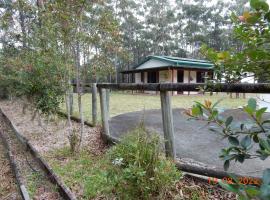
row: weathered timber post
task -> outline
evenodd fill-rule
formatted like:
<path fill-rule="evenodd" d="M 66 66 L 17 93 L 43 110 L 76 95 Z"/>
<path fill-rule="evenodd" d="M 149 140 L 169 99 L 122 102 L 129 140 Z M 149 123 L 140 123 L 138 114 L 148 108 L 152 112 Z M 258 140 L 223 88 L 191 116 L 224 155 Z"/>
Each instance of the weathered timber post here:
<path fill-rule="evenodd" d="M 68 95 L 70 106 L 69 104 L 70 108 L 70 115 L 74 114 L 73 113 L 73 92 L 72 90 L 69 94 L 69 97 Z"/>
<path fill-rule="evenodd" d="M 172 157 L 170 158 L 175 159 L 176 155 L 175 154 L 174 132 L 173 119 L 171 103 L 171 97 L 169 93 L 169 91 L 161 91 L 160 93 L 161 101 L 162 119 L 163 123 L 163 127 L 165 143 L 165 152 L 167 157 Z"/>
<path fill-rule="evenodd" d="M 109 121 L 107 109 L 106 93 L 106 89 L 102 88 L 99 88 L 100 98 L 101 118 L 102 116 L 102 125 L 103 129 L 102 134 L 101 136 L 105 143 L 107 143 L 107 139 L 106 135 L 108 136 L 110 135 L 109 130 Z"/>
<path fill-rule="evenodd" d="M 97 90 L 96 83 L 93 83 L 92 86 L 92 122 L 93 126 L 96 126 L 97 122 Z"/>
<path fill-rule="evenodd" d="M 106 89 L 106 101 L 107 111 L 108 115 L 107 113 L 108 116 L 108 119 L 110 119 L 110 89 Z"/>

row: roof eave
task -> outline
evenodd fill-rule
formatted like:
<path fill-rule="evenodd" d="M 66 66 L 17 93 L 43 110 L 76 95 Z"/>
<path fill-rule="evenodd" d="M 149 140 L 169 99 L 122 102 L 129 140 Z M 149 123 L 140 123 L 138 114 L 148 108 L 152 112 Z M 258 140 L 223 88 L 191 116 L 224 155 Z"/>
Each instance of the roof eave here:
<path fill-rule="evenodd" d="M 164 67 L 159 67 L 151 68 L 141 69 L 125 70 L 120 72 L 120 73 L 125 74 L 134 73 L 138 73 L 146 71 L 154 71 L 158 70 L 160 71 L 170 69 L 187 70 L 208 71 L 213 71 L 213 67 L 206 68 L 202 68 L 194 66 L 195 67 L 190 67 L 174 66 L 166 66 Z"/>

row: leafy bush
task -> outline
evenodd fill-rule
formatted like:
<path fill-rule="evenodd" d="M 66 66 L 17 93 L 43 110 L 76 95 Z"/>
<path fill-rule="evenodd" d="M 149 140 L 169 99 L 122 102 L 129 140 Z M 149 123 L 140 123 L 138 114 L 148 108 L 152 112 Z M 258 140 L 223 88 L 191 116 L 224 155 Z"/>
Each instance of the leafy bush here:
<path fill-rule="evenodd" d="M 0 68 L 1 76 L 0 74 L 1 87 L 4 91 L 6 95 L 18 97 L 25 98 L 27 103 L 34 109 L 39 111 L 43 114 L 47 115 L 54 114 L 60 109 L 60 104 L 63 100 L 63 97 L 65 93 L 65 85 L 63 76 L 66 72 L 65 66 L 57 59 L 61 56 L 56 54 L 52 49 L 50 49 L 46 51 L 36 51 L 28 53 L 22 51 L 19 53 L 15 54 L 11 57 L 7 55 L 7 56 L 0 61 Z"/>
<path fill-rule="evenodd" d="M 177 180 L 179 180 L 181 174 L 176 168 L 174 164 L 171 160 L 167 160 L 160 152 L 160 147 L 161 145 L 159 137 L 155 134 L 146 131 L 145 127 L 141 126 L 140 127 L 131 132 L 128 136 L 123 139 L 121 143 L 113 147 L 109 154 L 110 160 L 114 166 L 109 173 L 109 180 L 115 183 L 115 192 L 117 196 L 122 199 L 152 199 L 155 197 L 159 197 L 172 187 Z"/>
<path fill-rule="evenodd" d="M 196 103 L 191 110 L 187 111 L 187 114 L 193 118 L 199 120 L 204 120 L 214 125 L 210 129 L 210 130 L 228 139 L 230 146 L 221 150 L 220 157 L 224 162 L 224 170 L 228 169 L 232 160 L 242 163 L 247 159 L 259 158 L 263 160 L 267 159 L 270 155 L 270 119 L 265 119 L 264 115 L 267 109 L 263 108 L 257 109 L 257 103 L 255 99 L 252 98 L 248 100 L 248 105 L 244 106 L 242 110 L 247 114 L 252 121 L 248 120 L 239 124 L 234 122 L 233 115 L 226 118 L 221 116 L 217 108 L 218 102 L 214 104 L 209 101 L 205 101 L 205 103 L 196 102 Z M 241 184 L 237 178 L 232 174 L 232 178 L 236 184 L 227 184 L 220 182 L 221 186 L 228 190 L 238 194 L 241 199 L 255 199 L 270 200 L 270 169 L 265 169 L 263 174 L 262 183 L 255 186 Z M 256 154 L 252 151 L 256 147 Z"/>

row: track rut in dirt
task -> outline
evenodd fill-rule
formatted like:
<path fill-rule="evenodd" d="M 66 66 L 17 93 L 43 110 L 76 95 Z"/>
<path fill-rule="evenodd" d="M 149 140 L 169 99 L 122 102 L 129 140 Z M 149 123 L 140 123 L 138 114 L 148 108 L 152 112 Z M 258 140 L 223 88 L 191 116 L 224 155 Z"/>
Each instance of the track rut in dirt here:
<path fill-rule="evenodd" d="M 16 183 L 16 179 L 11 167 L 10 162 L 8 157 L 8 153 L 6 148 L 5 147 L 3 142 L 0 137 L 0 199 L 3 200 L 20 200 L 22 199 L 20 194 L 19 189 Z"/>
<path fill-rule="evenodd" d="M 49 178 L 37 161 L 35 157 L 31 154 L 24 144 L 21 143 L 11 128 L 5 121 L 1 115 L 0 118 L 0 130 L 2 134 L 6 140 L 14 158 L 14 160 L 17 166 L 18 173 L 22 183 L 26 188 L 29 194 L 31 199 L 36 200 L 61 200 L 63 199 L 57 189 L 56 185 L 50 182 Z"/>

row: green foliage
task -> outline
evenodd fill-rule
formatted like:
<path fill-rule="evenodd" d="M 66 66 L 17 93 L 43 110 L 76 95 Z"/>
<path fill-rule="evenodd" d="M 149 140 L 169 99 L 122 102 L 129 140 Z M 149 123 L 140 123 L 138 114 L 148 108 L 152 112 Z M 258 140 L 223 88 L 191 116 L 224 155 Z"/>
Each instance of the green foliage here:
<path fill-rule="evenodd" d="M 166 191 L 171 188 L 174 183 L 180 178 L 180 174 L 172 161 L 165 159 L 160 153 L 160 141 L 158 136 L 146 131 L 143 127 L 139 127 L 139 128 L 131 132 L 129 136 L 125 138 L 121 143 L 113 148 L 110 153 L 110 159 L 115 166 L 110 173 L 111 180 L 115 182 L 115 188 L 117 195 L 122 199 L 151 199 L 156 196 L 161 195 Z"/>
<path fill-rule="evenodd" d="M 1 67 L 2 74 L 0 78 L 2 85 L 6 90 L 7 94 L 12 96 L 26 98 L 28 103 L 33 107 L 38 110 L 43 114 L 47 115 L 54 114 L 60 109 L 60 105 L 63 100 L 63 96 L 65 93 L 64 83 L 62 77 L 65 72 L 65 70 L 57 60 L 58 55 L 50 50 L 45 52 L 43 51 L 38 51 L 27 53 L 23 51 L 20 53 L 12 57 L 4 58 Z"/>
<path fill-rule="evenodd" d="M 174 183 L 180 179 L 181 174 L 177 169 L 172 161 L 165 158 L 160 152 L 160 145 L 159 138 L 141 127 L 130 132 L 129 136 L 123 138 L 123 142 L 116 145 L 105 154 L 100 156 L 93 156 L 90 152 L 83 150 L 75 154 L 71 152 L 69 148 L 66 148 L 47 155 L 51 159 L 50 163 L 58 175 L 62 177 L 66 184 L 70 187 L 75 190 L 82 187 L 80 198 L 85 199 L 90 199 L 101 196 L 105 196 L 111 199 L 115 198 L 122 199 L 152 199 L 155 197 L 162 199 L 162 195 L 169 190 L 173 189 Z M 60 165 L 58 159 L 62 162 Z"/>
<path fill-rule="evenodd" d="M 100 195 L 109 194 L 113 190 L 113 186 L 107 179 L 107 171 L 111 166 L 111 164 L 107 158 L 107 156 L 94 156 L 86 150 L 83 150 L 75 154 L 69 150 L 71 148 L 64 148 L 49 154 L 48 155 L 51 165 L 56 173 L 61 176 L 67 186 L 77 191 L 78 189 L 82 190 L 79 192 L 79 198 L 87 200 L 96 197 Z M 58 159 L 62 161 L 65 160 L 65 162 L 59 165 Z"/>
<path fill-rule="evenodd" d="M 109 7 L 107 2 L 102 2 L 98 1 L 90 2 L 84 0 L 80 1 L 39 1 L 35 4 L 34 2 L 21 0 L 3 2 L 3 17 L 0 21 L 1 36 L 0 69 L 0 85 L 2 89 L 7 95 L 24 98 L 35 109 L 46 115 L 54 114 L 59 108 L 59 104 L 61 103 L 66 92 L 70 90 L 69 82 L 74 78 L 74 71 L 76 70 L 77 79 L 84 81 L 91 73 L 92 79 L 97 80 L 97 76 L 101 76 L 106 77 L 114 72 L 113 66 L 115 54 L 121 55 L 123 49 L 121 47 L 121 36 L 118 29 L 118 23 Z"/>
<path fill-rule="evenodd" d="M 251 98 L 246 106 L 244 106 L 242 110 L 249 116 L 252 121 L 246 121 L 239 124 L 235 123 L 232 116 L 225 118 L 220 115 L 215 103 L 212 107 L 212 104 L 209 100 L 204 103 L 196 102 L 191 111 L 186 112 L 194 119 L 203 120 L 215 125 L 213 125 L 210 130 L 221 135 L 225 138 L 227 138 L 230 146 L 221 150 L 220 157 L 224 162 L 224 169 L 228 170 L 231 161 L 234 161 L 242 163 L 247 159 L 259 158 L 264 160 L 270 156 L 270 132 L 269 119 L 265 119 L 264 115 L 266 111 L 266 108 L 257 109 L 257 104 L 255 99 Z M 258 197 L 263 200 L 269 199 L 270 197 L 269 189 L 270 185 L 270 169 L 265 169 L 263 176 L 263 181 L 260 187 L 258 186 L 242 185 L 235 177 L 234 179 L 236 183 L 231 185 L 224 183 L 220 183 L 224 188 L 240 195 L 240 199 L 251 199 L 255 197 Z"/>
<path fill-rule="evenodd" d="M 246 11 L 240 16 L 234 14 L 231 16 L 234 28 L 233 32 L 234 32 L 235 39 L 242 43 L 242 47 L 239 49 L 233 48 L 228 51 L 222 51 L 220 52 L 206 46 L 203 46 L 201 50 L 204 55 L 213 62 L 215 63 L 215 67 L 218 81 L 225 77 L 226 82 L 230 82 L 232 83 L 239 82 L 243 78 L 253 76 L 260 82 L 265 82 L 269 81 L 270 64 L 269 41 L 270 36 L 269 27 L 270 16 L 269 7 L 268 3 L 264 0 L 250 0 L 250 5 L 252 10 Z"/>

